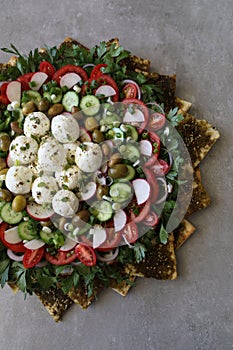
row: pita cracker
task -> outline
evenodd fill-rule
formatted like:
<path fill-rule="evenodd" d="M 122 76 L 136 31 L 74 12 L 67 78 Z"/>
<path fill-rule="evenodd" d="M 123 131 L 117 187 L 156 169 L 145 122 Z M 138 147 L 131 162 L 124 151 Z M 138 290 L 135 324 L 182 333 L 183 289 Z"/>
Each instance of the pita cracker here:
<path fill-rule="evenodd" d="M 53 318 L 55 322 L 61 321 L 63 316 L 65 313 L 73 303 L 73 301 L 66 295 L 62 292 L 62 290 L 57 287 L 55 288 L 53 287 L 46 291 L 37 290 L 35 293 L 48 312 Z"/>
<path fill-rule="evenodd" d="M 205 120 L 201 120 L 197 119 L 193 116 L 187 113 L 184 119 L 177 127 L 177 129 L 180 133 L 186 145 L 190 155 L 192 163 L 194 168 L 202 161 L 220 136 L 219 132 L 210 124 Z"/>
<path fill-rule="evenodd" d="M 178 106 L 178 110 L 177 114 L 182 114 L 184 117 L 187 112 L 188 112 L 192 105 L 191 102 L 186 101 L 177 97 L 176 97 L 175 101 L 177 108 Z"/>
<path fill-rule="evenodd" d="M 188 220 L 184 219 L 180 224 L 174 231 L 173 233 L 174 235 L 174 246 L 175 250 L 179 249 L 187 240 L 195 231 L 196 229 Z"/>
<path fill-rule="evenodd" d="M 110 286 L 112 290 L 113 290 L 122 296 L 126 296 L 131 288 L 132 287 L 131 283 L 133 284 L 135 282 L 136 278 L 135 276 L 129 276 L 128 280 L 129 280 L 130 283 L 126 283 L 128 282 L 124 280 L 125 281 L 117 282 L 116 280 L 112 280 L 110 283 Z"/>

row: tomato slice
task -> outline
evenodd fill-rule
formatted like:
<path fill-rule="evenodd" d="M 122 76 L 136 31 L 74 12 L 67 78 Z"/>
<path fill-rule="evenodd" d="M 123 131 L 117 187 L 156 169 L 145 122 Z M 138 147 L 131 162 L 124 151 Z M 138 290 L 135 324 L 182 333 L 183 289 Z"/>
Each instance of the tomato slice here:
<path fill-rule="evenodd" d="M 114 228 L 113 227 L 110 227 L 106 228 L 107 235 L 107 239 L 105 241 L 97 250 L 102 251 L 107 251 L 112 249 L 118 246 L 119 246 L 120 243 L 122 238 L 122 234 L 121 231 L 115 232 Z"/>
<path fill-rule="evenodd" d="M 17 78 L 17 82 L 18 80 L 21 84 L 22 91 L 25 91 L 30 89 L 29 82 L 30 84 L 31 79 L 34 74 L 34 72 L 30 72 L 32 73 L 27 73 Z"/>
<path fill-rule="evenodd" d="M 54 265 L 64 265 L 69 264 L 74 261 L 77 257 L 74 251 L 73 250 L 71 251 L 58 251 L 56 255 L 51 255 L 49 252 L 45 252 L 44 256 L 47 261 Z"/>
<path fill-rule="evenodd" d="M 152 164 L 150 168 L 151 170 L 155 176 L 163 176 L 167 174 L 170 169 L 170 167 L 168 163 L 165 160 L 161 159 L 156 159 L 154 163 Z"/>
<path fill-rule="evenodd" d="M 137 89 L 136 85 L 132 83 L 129 83 L 125 85 L 122 91 L 125 96 L 125 98 L 136 98 L 137 96 Z"/>
<path fill-rule="evenodd" d="M 8 98 L 7 97 L 6 92 L 8 84 L 9 83 L 3 83 L 0 88 L 0 103 L 1 103 L 5 105 L 9 104 L 10 102 Z"/>
<path fill-rule="evenodd" d="M 136 242 L 136 241 L 138 238 L 138 228 L 135 222 L 131 221 L 132 222 L 127 223 L 125 227 L 121 230 L 122 235 L 126 240 L 127 242 L 132 243 Z"/>
<path fill-rule="evenodd" d="M 134 210 L 132 209 L 129 210 L 129 216 L 130 220 L 136 222 L 134 223 L 138 223 L 142 221 L 143 221 L 148 214 L 150 210 L 151 204 L 150 200 L 149 200 L 144 204 L 139 206 L 135 204 L 135 210 L 136 208 L 139 212 L 139 215 L 135 214 Z M 135 202 L 136 204 L 136 201 Z"/>
<path fill-rule="evenodd" d="M 111 97 L 113 102 L 118 102 L 119 98 L 119 90 L 117 85 L 113 78 L 112 79 L 109 75 L 103 74 L 98 77 L 94 78 L 96 79 L 90 78 L 87 80 L 88 84 L 83 85 L 82 88 L 82 94 L 86 95 L 86 90 L 90 87 L 92 83 L 96 83 L 97 87 L 96 88 L 102 85 L 110 85 L 116 92 L 116 94 L 112 96 Z M 95 94 L 96 89 L 93 89 L 93 94 Z"/>
<path fill-rule="evenodd" d="M 150 199 L 151 203 L 157 202 L 155 201 L 157 200 L 159 193 L 159 186 L 155 176 L 150 167 L 150 169 L 143 167 L 143 170 L 146 176 L 146 178 L 148 182 L 149 183 L 152 190 L 151 192 Z"/>
<path fill-rule="evenodd" d="M 89 266 L 94 266 L 96 263 L 96 255 L 93 249 L 89 246 L 81 244 L 79 244 L 75 247 L 75 251 L 76 255 L 78 258 L 84 265 Z"/>
<path fill-rule="evenodd" d="M 140 100 L 136 98 L 126 98 L 122 100 L 123 105 L 124 104 L 135 104 L 139 105 L 139 107 L 142 111 L 144 115 L 145 120 L 142 122 L 138 123 L 138 132 L 141 133 L 146 129 L 149 119 L 149 111 L 146 105 Z"/>
<path fill-rule="evenodd" d="M 161 147 L 161 142 L 159 136 L 154 132 L 149 132 L 149 140 L 151 141 L 152 147 L 152 151 L 153 155 L 144 163 L 144 166 L 149 167 L 154 164 L 159 156 L 160 151 Z"/>
<path fill-rule="evenodd" d="M 156 113 L 152 113 L 149 118 L 148 127 L 149 130 L 155 131 L 160 129 L 165 125 L 166 119 L 165 115 L 161 114 L 162 113 L 154 112 Z"/>
<path fill-rule="evenodd" d="M 39 66 L 39 71 L 47 74 L 49 79 L 53 79 L 52 78 L 56 71 L 55 67 L 50 63 L 46 61 L 42 61 Z"/>
<path fill-rule="evenodd" d="M 156 226 L 158 224 L 159 220 L 158 216 L 154 211 L 150 211 L 148 215 L 145 218 L 142 223 L 147 226 Z"/>
<path fill-rule="evenodd" d="M 52 78 L 52 80 L 56 81 L 58 84 L 60 81 L 61 77 L 67 73 L 77 73 L 81 77 L 83 82 L 87 81 L 88 80 L 88 76 L 86 72 L 82 67 L 73 65 L 71 64 L 69 64 L 62 67 L 55 72 Z"/>
<path fill-rule="evenodd" d="M 90 75 L 90 78 L 94 79 L 99 77 L 104 74 L 103 73 L 100 68 L 107 67 L 107 64 L 101 63 L 103 64 L 97 64 L 93 69 Z"/>
<path fill-rule="evenodd" d="M 8 243 L 5 239 L 5 229 L 6 231 L 9 225 L 7 223 L 3 222 L 0 226 L 0 239 L 3 244 L 6 248 L 10 249 L 15 252 L 22 252 L 22 253 L 27 251 L 27 250 L 24 246 L 22 242 L 15 244 Z"/>
<path fill-rule="evenodd" d="M 35 265 L 39 263 L 39 262 L 42 258 L 44 254 L 44 247 L 41 247 L 41 248 L 33 250 L 31 250 L 27 249 L 23 257 L 23 264 L 25 268 L 31 268 L 35 266 Z"/>

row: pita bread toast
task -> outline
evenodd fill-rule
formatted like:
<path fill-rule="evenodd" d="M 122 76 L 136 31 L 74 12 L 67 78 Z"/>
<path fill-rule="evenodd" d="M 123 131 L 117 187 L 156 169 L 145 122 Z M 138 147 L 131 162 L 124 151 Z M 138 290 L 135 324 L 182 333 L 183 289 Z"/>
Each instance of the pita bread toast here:
<path fill-rule="evenodd" d="M 175 250 L 179 249 L 187 240 L 195 231 L 196 229 L 188 220 L 184 219 L 180 224 L 174 231 L 173 233 L 174 235 L 174 246 Z"/>
<path fill-rule="evenodd" d="M 62 290 L 57 287 L 55 288 L 53 287 L 46 291 L 45 291 L 38 290 L 34 292 L 45 307 L 48 312 L 53 318 L 56 322 L 61 321 L 62 318 L 64 314 L 69 308 L 73 303 L 72 299 L 70 298 L 62 292 Z"/>
<path fill-rule="evenodd" d="M 185 116 L 187 112 L 188 112 L 192 105 L 191 102 L 186 101 L 177 97 L 175 99 L 175 103 L 178 108 L 178 110 L 177 114 L 183 114 L 181 115 Z"/>
<path fill-rule="evenodd" d="M 110 286 L 112 290 L 113 290 L 122 296 L 126 296 L 131 288 L 133 283 L 135 282 L 136 278 L 135 276 L 128 276 L 130 277 L 128 279 L 130 283 L 126 283 L 128 282 L 126 281 L 117 282 L 116 280 L 112 280 L 110 283 Z"/>
<path fill-rule="evenodd" d="M 180 133 L 188 149 L 191 159 L 194 168 L 202 161 L 220 136 L 219 132 L 210 124 L 205 120 L 201 120 L 197 119 L 193 116 L 187 113 L 186 114 L 184 119 L 177 127 L 177 129 Z"/>
<path fill-rule="evenodd" d="M 132 276 L 144 277 L 155 278 L 159 280 L 173 280 L 177 278 L 176 259 L 174 247 L 174 237 L 172 233 L 168 237 L 168 241 L 166 245 L 157 242 L 150 250 L 146 252 L 145 258 L 142 262 L 133 264 L 127 264 L 124 271 Z"/>
<path fill-rule="evenodd" d="M 194 172 L 194 179 L 192 187 L 193 187 L 192 197 L 186 214 L 185 216 L 187 217 L 196 212 L 207 207 L 211 202 L 211 200 L 201 181 L 201 172 L 199 167 L 197 167 Z"/>

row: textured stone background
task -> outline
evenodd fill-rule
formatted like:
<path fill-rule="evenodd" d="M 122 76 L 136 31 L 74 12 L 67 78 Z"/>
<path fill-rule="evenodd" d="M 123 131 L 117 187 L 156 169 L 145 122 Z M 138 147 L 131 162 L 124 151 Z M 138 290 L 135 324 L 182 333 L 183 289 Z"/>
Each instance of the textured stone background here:
<path fill-rule="evenodd" d="M 198 228 L 196 233 L 181 249 L 178 254 L 178 266 L 179 278 L 172 282 L 161 282 L 153 280 L 140 279 L 125 300 L 110 290 L 101 294 L 98 301 L 85 312 L 75 306 L 65 315 L 63 323 L 55 324 L 35 296 L 24 301 L 22 293 L 14 296 L 8 287 L 1 290 L 0 307 L 0 349 L 27 350 L 31 349 L 84 350 L 137 350 L 141 349 L 156 350 L 195 350 L 199 349 L 226 350 L 233 348 L 233 264 L 232 233 L 233 147 L 232 143 L 233 123 L 232 119 L 233 101 L 232 93 L 233 71 L 233 48 L 232 43 L 233 21 L 233 4 L 231 0 L 178 0 L 174 1 L 162 0 L 127 1 L 123 0 L 92 0 L 82 1 L 78 0 L 58 1 L 1 0 L 0 47 L 8 46 L 12 42 L 25 53 L 44 44 L 53 45 L 59 44 L 66 36 L 71 36 L 90 46 L 113 37 L 119 37 L 122 44 L 133 53 L 150 59 L 154 68 L 162 73 L 177 74 L 177 95 L 193 102 L 192 113 L 200 118 L 205 118 L 212 123 L 220 130 L 222 137 L 202 165 L 204 184 L 211 194 L 213 205 L 206 210 L 193 216 L 192 221 Z M 5 61 L 9 58 L 1 52 L 0 61 Z"/>

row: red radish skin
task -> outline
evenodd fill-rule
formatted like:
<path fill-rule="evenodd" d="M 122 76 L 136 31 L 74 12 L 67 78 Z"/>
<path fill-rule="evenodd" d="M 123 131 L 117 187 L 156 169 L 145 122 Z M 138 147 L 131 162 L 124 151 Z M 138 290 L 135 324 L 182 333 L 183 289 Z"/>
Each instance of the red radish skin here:
<path fill-rule="evenodd" d="M 34 202 L 27 204 L 26 210 L 30 217 L 36 220 L 37 221 L 47 221 L 54 215 L 54 211 L 51 209 L 45 209 L 40 205 Z"/>
<path fill-rule="evenodd" d="M 96 90 L 95 95 L 104 95 L 104 97 L 110 97 L 116 95 L 116 91 L 109 85 L 105 85 L 101 86 Z"/>
<path fill-rule="evenodd" d="M 21 83 L 17 81 L 13 81 L 8 84 L 6 91 L 7 98 L 8 98 L 10 102 L 16 101 L 19 102 L 21 101 Z"/>

